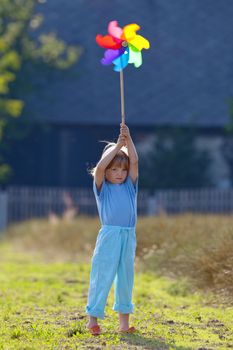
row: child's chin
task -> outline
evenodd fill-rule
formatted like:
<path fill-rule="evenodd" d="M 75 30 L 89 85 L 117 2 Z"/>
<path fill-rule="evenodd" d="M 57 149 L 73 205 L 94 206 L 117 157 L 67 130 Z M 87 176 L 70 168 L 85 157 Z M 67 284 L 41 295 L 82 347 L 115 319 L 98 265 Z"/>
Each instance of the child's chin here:
<path fill-rule="evenodd" d="M 115 180 L 116 185 L 117 184 L 120 184 L 124 182 L 124 180 Z"/>
<path fill-rule="evenodd" d="M 125 180 L 126 179 L 122 180 L 119 180 L 116 179 L 112 180 L 108 180 L 110 183 L 115 184 L 120 184 L 124 182 Z"/>

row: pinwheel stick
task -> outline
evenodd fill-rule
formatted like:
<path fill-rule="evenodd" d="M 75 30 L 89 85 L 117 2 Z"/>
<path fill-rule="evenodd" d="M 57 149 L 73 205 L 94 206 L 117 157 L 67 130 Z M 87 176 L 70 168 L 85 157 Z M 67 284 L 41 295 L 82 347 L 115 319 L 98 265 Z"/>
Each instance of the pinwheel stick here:
<path fill-rule="evenodd" d="M 125 124 L 125 112 L 124 95 L 124 81 L 123 70 L 121 70 L 120 73 L 120 83 L 121 99 L 121 112 L 122 124 Z"/>

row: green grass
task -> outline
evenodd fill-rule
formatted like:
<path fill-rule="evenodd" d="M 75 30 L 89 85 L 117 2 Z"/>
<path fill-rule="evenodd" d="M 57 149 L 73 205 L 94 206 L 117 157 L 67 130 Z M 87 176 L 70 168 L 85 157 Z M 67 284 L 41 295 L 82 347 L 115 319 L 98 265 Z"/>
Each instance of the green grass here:
<path fill-rule="evenodd" d="M 117 333 L 118 325 L 117 314 L 111 309 L 113 302 L 113 289 L 110 293 L 106 310 L 106 319 L 100 323 L 104 333 L 99 337 L 92 337 L 86 330 L 87 317 L 84 312 L 88 289 L 90 265 L 86 263 L 68 262 L 46 262 L 39 253 L 34 255 L 18 252 L 12 248 L 11 243 L 1 242 L 0 248 L 0 349 L 8 350 L 79 349 L 177 349 L 181 350 L 196 349 L 229 349 L 233 347 L 233 307 L 220 304 L 213 294 L 194 291 L 187 278 L 181 277 L 175 279 L 159 276 L 151 272 L 137 272 L 135 279 L 134 300 L 136 307 L 135 312 L 131 317 L 131 323 L 137 327 L 139 333 L 132 335 L 121 335 Z"/>
<path fill-rule="evenodd" d="M 227 303 L 232 302 L 233 288 L 233 216 L 215 215 L 195 215 L 188 214 L 177 216 L 166 216 L 139 218 L 137 226 L 137 248 L 136 267 L 138 272 L 151 272 L 161 276 L 184 277 L 192 280 L 193 288 L 200 288 L 204 290 L 213 290 L 227 300 Z M 79 216 L 73 220 L 63 220 L 59 218 L 55 220 L 33 220 L 10 226 L 7 232 L 6 237 L 17 250 L 43 254 L 46 261 L 52 261 L 89 262 L 89 258 L 93 251 L 99 226 L 99 219 Z"/>

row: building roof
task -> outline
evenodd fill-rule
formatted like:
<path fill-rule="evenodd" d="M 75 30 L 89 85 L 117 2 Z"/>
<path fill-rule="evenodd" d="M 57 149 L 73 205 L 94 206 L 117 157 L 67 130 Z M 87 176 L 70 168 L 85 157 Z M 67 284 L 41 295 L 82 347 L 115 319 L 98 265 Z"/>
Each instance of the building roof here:
<path fill-rule="evenodd" d="M 120 120 L 120 102 L 119 73 L 114 72 L 112 66 L 103 67 L 100 63 L 104 50 L 97 46 L 95 39 L 96 33 L 105 34 L 109 20 L 117 20 L 120 26 L 135 22 L 141 25 L 141 34 L 150 40 L 151 50 L 143 50 L 143 64 L 139 69 L 129 66 L 124 70 L 125 88 L 126 120 L 131 125 L 157 126 L 174 125 L 195 125 L 201 127 L 217 127 L 226 125 L 229 117 L 229 102 L 233 95 L 233 4 L 232 0 L 178 0 L 136 0 L 132 1 L 120 0 L 49 0 L 38 8 L 44 15 L 43 32 L 54 31 L 63 39 L 72 44 L 81 45 L 85 51 L 76 66 L 62 78 L 58 77 L 44 82 L 43 90 L 31 99 L 37 116 L 41 119 L 58 124 L 118 124 Z"/>

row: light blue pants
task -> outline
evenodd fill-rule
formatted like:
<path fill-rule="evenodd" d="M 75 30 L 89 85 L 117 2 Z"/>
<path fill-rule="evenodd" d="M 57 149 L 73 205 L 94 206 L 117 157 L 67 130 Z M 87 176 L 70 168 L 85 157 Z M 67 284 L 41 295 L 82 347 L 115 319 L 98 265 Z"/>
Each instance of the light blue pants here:
<path fill-rule="evenodd" d="M 113 310 L 124 314 L 133 313 L 134 307 L 132 303 L 132 293 L 134 281 L 134 262 L 136 246 L 136 236 L 134 227 L 127 227 L 104 225 L 100 230 L 97 239 L 96 244 L 92 258 L 92 263 L 90 277 L 90 284 L 86 309 L 86 313 L 96 318 L 104 319 L 104 311 L 108 295 L 114 280 L 114 295 L 115 299 L 114 303 Z"/>

